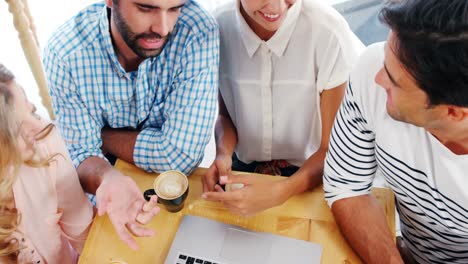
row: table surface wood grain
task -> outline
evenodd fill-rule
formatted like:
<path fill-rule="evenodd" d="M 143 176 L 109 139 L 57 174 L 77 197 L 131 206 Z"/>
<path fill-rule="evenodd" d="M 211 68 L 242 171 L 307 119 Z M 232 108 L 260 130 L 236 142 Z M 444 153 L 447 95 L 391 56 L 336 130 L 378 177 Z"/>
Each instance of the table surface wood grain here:
<path fill-rule="evenodd" d="M 323 250 L 321 263 L 346 264 L 362 263 L 343 237 L 325 200 L 322 186 L 291 198 L 280 206 L 269 209 L 252 217 L 244 217 L 233 215 L 220 203 L 206 201 L 201 198 L 202 190 L 201 176 L 205 173 L 206 169 L 201 168 L 194 171 L 189 177 L 190 190 L 184 209 L 176 213 L 170 213 L 163 209 L 147 226 L 156 231 L 156 236 L 148 238 L 136 238 L 139 246 L 139 251 L 133 251 L 118 238 L 107 215 L 95 218 L 80 259 L 79 263 L 163 263 L 169 250 L 182 217 L 186 214 L 200 216 L 257 231 L 267 232 L 322 244 Z M 142 191 L 152 188 L 152 184 L 157 174 L 148 173 L 122 161 L 118 161 L 116 167 L 124 174 L 133 178 Z M 373 188 L 372 193 L 376 198 L 385 211 L 390 229 L 395 235 L 395 213 L 394 196 L 391 190 L 382 188 Z M 282 178 L 265 175 L 255 175 L 259 177 L 265 177 L 272 180 L 278 180 Z"/>

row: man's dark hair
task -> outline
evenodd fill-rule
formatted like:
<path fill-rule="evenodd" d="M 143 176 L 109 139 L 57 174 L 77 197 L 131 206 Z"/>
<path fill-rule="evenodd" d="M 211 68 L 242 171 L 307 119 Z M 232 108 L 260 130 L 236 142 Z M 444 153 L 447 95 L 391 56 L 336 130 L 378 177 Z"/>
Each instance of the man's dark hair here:
<path fill-rule="evenodd" d="M 428 96 L 430 106 L 445 104 L 468 107 L 468 0 L 404 0 L 400 1 L 387 3 L 379 15 L 381 21 L 389 26 L 396 36 L 395 41 L 394 52 L 406 70 L 413 77 L 417 84 Z"/>

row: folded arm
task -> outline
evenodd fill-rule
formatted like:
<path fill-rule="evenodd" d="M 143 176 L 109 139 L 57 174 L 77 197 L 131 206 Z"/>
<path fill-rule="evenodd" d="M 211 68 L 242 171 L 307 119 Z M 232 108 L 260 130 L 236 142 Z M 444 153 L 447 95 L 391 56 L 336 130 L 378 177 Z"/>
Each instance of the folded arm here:
<path fill-rule="evenodd" d="M 137 166 L 146 170 L 159 172 L 172 169 L 176 169 L 188 174 L 201 162 L 205 148 L 209 141 L 211 135 L 217 107 L 217 93 L 219 54 L 219 34 L 217 28 L 213 28 L 210 32 L 194 36 L 181 58 L 179 65 L 174 70 L 176 76 L 173 82 L 173 90 L 166 99 L 164 113 L 165 121 L 161 128 L 147 127 L 140 132 L 136 138 L 133 156 L 134 161 Z"/>

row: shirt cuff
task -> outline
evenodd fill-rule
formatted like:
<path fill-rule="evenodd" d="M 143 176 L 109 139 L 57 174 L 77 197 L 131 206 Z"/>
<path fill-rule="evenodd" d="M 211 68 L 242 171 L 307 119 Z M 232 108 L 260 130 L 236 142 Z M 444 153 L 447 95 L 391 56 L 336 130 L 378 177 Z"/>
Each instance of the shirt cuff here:
<path fill-rule="evenodd" d="M 182 151 L 183 150 L 172 145 L 169 140 L 164 140 L 164 135 L 159 129 L 151 128 L 146 128 L 139 133 L 135 144 L 133 157 L 135 165 L 149 172 L 153 172 L 160 173 L 169 170 L 179 170 L 188 176 L 197 166 L 201 160 L 197 161 L 193 159 Z"/>
<path fill-rule="evenodd" d="M 152 172 L 160 173 L 166 170 L 168 170 L 171 168 L 166 168 L 162 162 L 158 161 L 159 152 L 158 147 L 160 144 L 159 140 L 162 136 L 162 134 L 159 130 L 152 128 L 146 128 L 139 133 L 135 144 L 133 156 L 134 162 L 136 166 L 145 170 L 145 171 Z"/>
<path fill-rule="evenodd" d="M 349 77 L 349 71 L 343 71 L 342 73 L 338 74 L 336 74 L 336 77 L 328 81 L 326 87 L 322 90 L 330 90 L 348 81 Z"/>
<path fill-rule="evenodd" d="M 327 202 L 329 207 L 332 208 L 333 203 L 335 203 L 335 202 L 343 199 L 355 197 L 359 196 L 366 195 L 370 194 L 370 191 L 366 191 L 354 192 L 353 191 L 338 193 L 327 193 L 325 190 L 325 199 Z M 324 187 L 325 189 L 325 184 Z"/>
<path fill-rule="evenodd" d="M 85 160 L 89 157 L 91 157 L 93 156 L 101 158 L 106 161 L 109 162 L 107 158 L 103 155 L 103 153 L 99 151 L 100 152 L 87 152 L 73 153 L 73 155 L 71 151 L 72 162 L 76 169 L 79 165 Z"/>

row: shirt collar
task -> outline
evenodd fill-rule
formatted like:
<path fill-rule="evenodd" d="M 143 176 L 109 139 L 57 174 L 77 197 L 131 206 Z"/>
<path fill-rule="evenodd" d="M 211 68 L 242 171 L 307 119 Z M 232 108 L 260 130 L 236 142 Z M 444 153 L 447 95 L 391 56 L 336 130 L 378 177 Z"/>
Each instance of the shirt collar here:
<path fill-rule="evenodd" d="M 287 16 L 280 27 L 275 33 L 270 40 L 266 41 L 268 46 L 273 52 L 276 56 L 281 57 L 284 53 L 293 33 L 301 11 L 302 0 L 297 0 L 294 4 L 288 11 Z"/>
<path fill-rule="evenodd" d="M 279 29 L 275 33 L 272 38 L 265 42 L 269 49 L 273 51 L 276 56 L 281 57 L 284 53 L 291 37 L 295 27 L 300 14 L 302 4 L 302 0 L 297 0 L 295 4 L 288 9 L 287 15 Z M 240 11 L 240 1 L 236 1 L 236 18 L 240 32 L 241 37 L 246 48 L 248 53 L 249 57 L 253 56 L 263 42 L 253 31 L 247 23 L 242 15 Z"/>
<path fill-rule="evenodd" d="M 253 31 L 249 26 L 242 15 L 240 11 L 240 1 L 238 0 L 236 2 L 236 18 L 240 32 L 241 37 L 247 50 L 249 57 L 252 57 L 262 42 L 262 41 Z"/>

